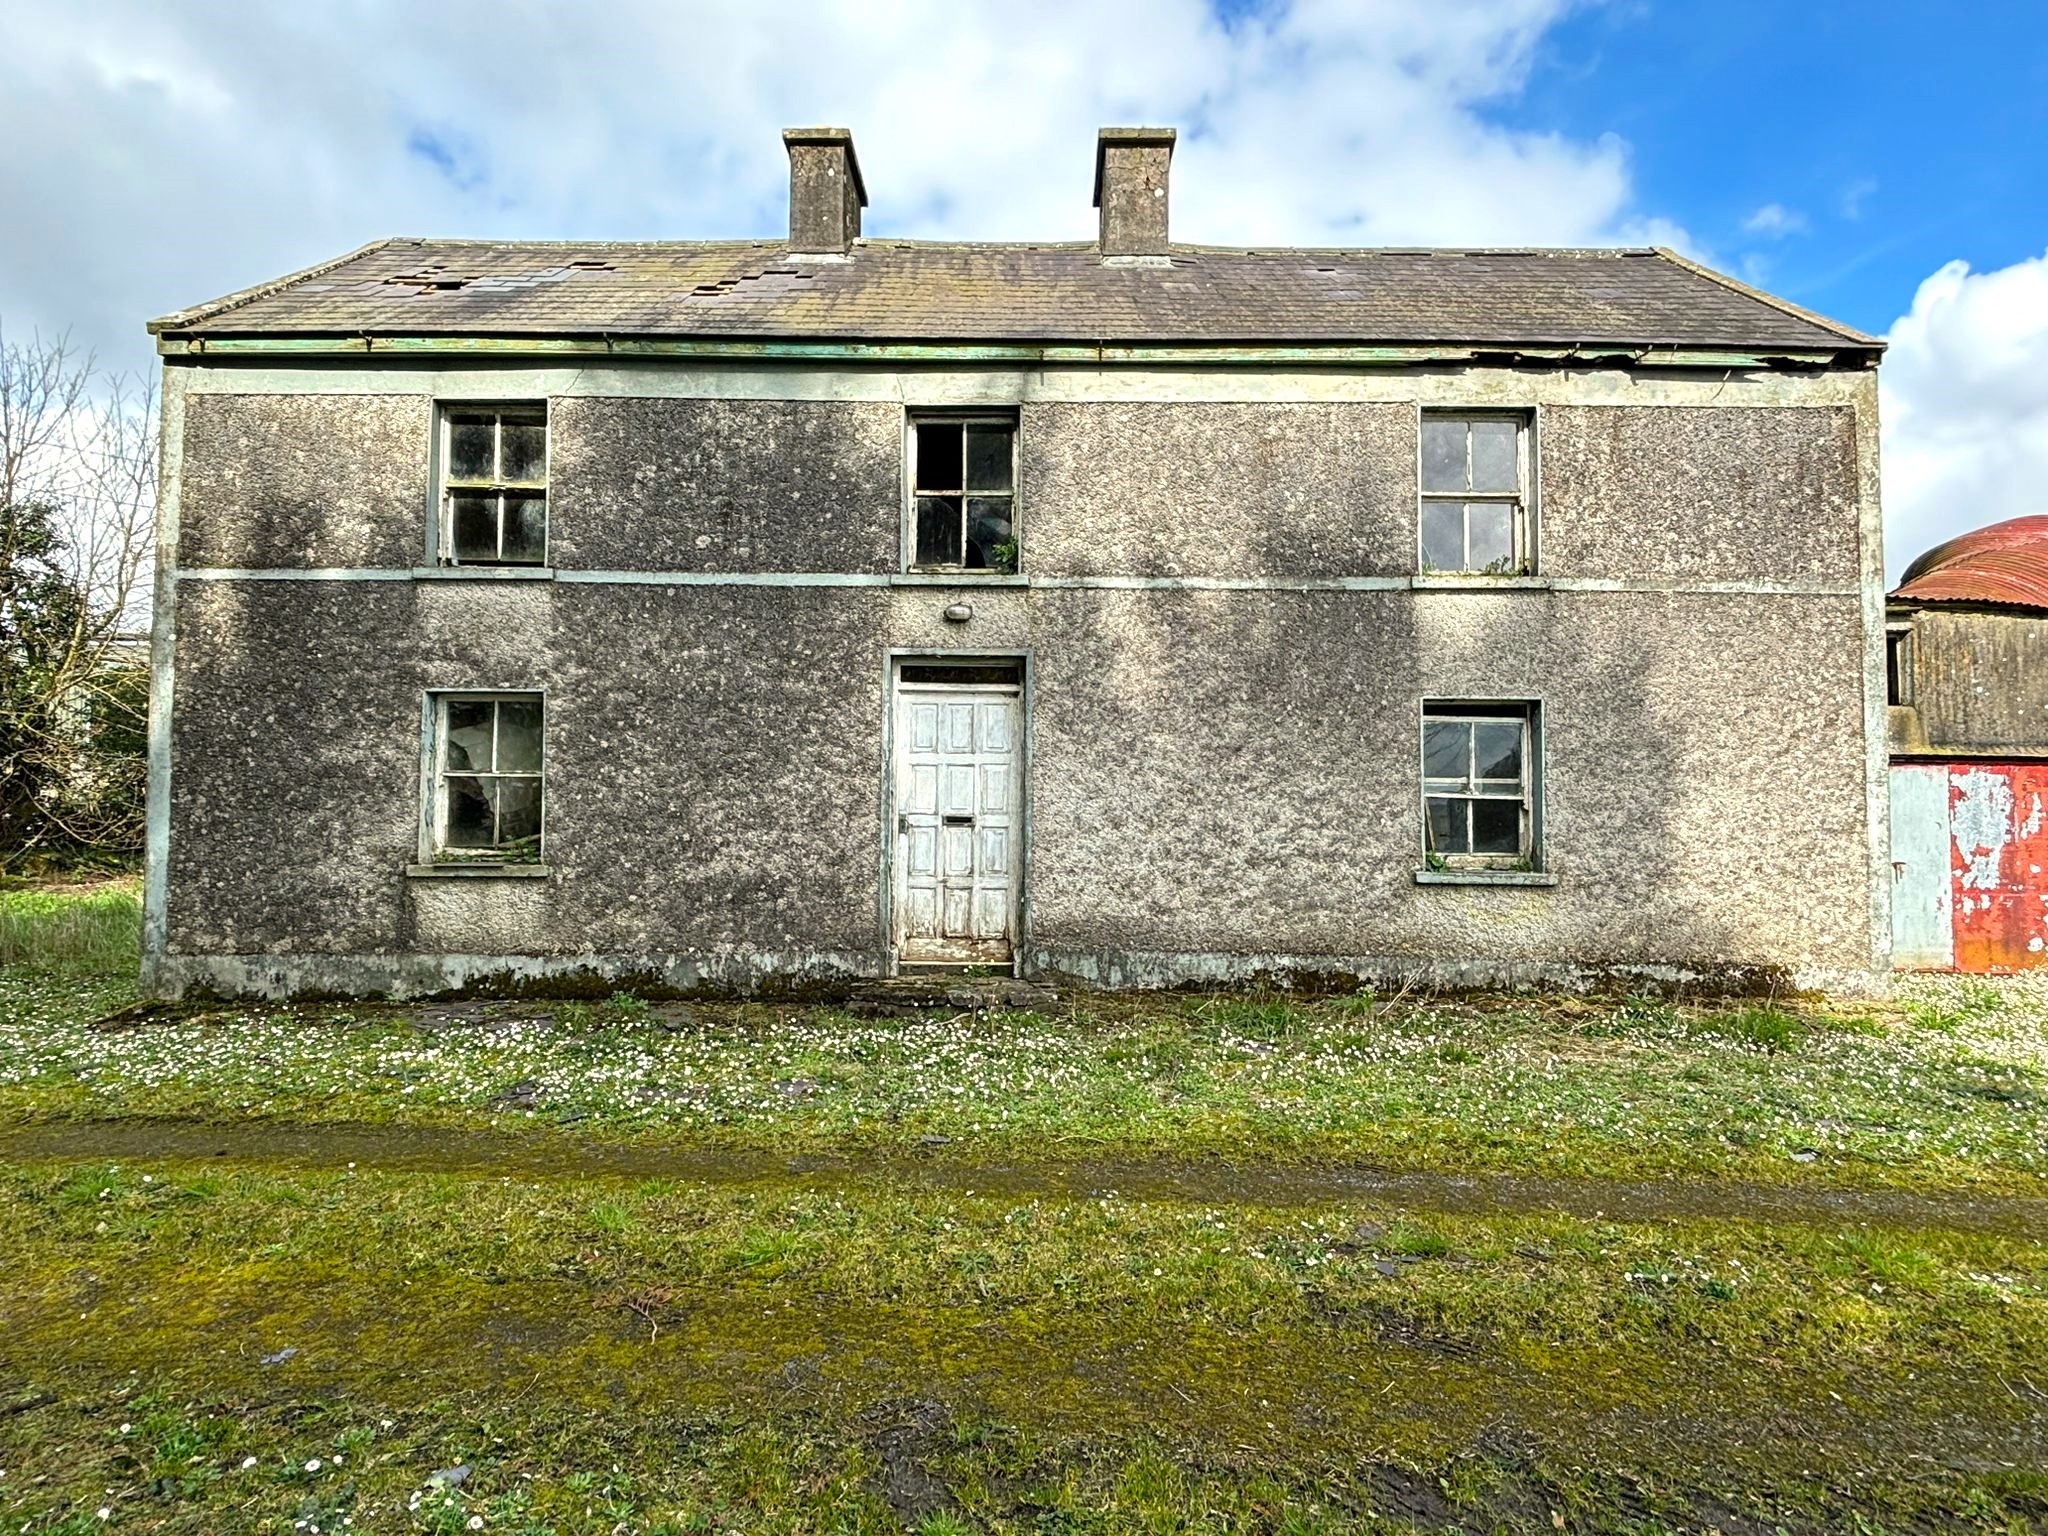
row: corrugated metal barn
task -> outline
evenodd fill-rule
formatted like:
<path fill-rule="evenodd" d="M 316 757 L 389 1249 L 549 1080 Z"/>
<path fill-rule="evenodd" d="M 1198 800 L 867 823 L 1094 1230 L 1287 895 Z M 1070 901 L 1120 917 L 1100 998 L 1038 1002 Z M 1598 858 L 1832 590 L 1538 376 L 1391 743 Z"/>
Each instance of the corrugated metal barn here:
<path fill-rule="evenodd" d="M 1891 748 L 1894 962 L 1900 968 L 1999 973 L 2048 964 L 2048 516 L 2029 516 L 1979 529 L 1937 547 L 1913 563 L 1887 606 L 1887 678 Z"/>

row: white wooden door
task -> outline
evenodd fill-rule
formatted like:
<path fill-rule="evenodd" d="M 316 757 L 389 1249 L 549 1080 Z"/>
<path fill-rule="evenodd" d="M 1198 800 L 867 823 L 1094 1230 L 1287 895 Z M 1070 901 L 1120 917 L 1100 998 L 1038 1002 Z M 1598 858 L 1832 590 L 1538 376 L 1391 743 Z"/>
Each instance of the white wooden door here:
<path fill-rule="evenodd" d="M 1015 689 L 899 684 L 896 701 L 894 932 L 899 959 L 912 963 L 1008 964 L 1015 934 L 1018 881 L 1018 749 L 1020 701 Z"/>

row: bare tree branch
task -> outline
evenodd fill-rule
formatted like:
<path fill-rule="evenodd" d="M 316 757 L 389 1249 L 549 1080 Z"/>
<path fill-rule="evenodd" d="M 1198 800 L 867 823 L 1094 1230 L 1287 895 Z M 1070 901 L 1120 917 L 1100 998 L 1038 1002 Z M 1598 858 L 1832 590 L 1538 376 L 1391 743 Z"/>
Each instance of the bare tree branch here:
<path fill-rule="evenodd" d="M 63 338 L 10 343 L 0 329 L 0 863 L 42 852 L 126 853 L 140 842 L 147 670 L 139 638 L 147 629 L 157 483 L 156 395 L 153 383 L 105 373 Z"/>

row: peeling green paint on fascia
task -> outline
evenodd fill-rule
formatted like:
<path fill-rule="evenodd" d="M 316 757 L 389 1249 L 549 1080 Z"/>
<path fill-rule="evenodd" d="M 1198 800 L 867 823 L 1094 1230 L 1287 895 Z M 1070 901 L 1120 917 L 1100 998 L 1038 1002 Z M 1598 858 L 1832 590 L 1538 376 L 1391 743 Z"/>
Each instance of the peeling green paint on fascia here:
<path fill-rule="evenodd" d="M 1756 370 L 1777 366 L 1826 367 L 1844 355 L 1831 351 L 1744 351 L 1610 347 L 1401 346 L 1125 346 L 881 343 L 798 341 L 744 342 L 716 339 L 444 336 L 340 337 L 226 336 L 159 339 L 158 350 L 166 358 L 309 357 L 329 356 L 582 357 L 889 363 L 902 362 L 1252 366 L 1405 366 L 1434 363 L 1523 362 L 1575 365 Z"/>

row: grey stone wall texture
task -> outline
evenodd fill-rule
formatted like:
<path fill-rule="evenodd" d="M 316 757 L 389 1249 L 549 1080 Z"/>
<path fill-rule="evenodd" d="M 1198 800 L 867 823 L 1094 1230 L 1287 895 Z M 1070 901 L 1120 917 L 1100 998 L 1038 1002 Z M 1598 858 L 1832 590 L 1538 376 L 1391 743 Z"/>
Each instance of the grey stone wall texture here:
<path fill-rule="evenodd" d="M 187 402 L 178 559 L 183 567 L 391 567 L 395 580 L 178 580 L 164 938 L 150 975 L 156 992 L 420 991 L 588 971 L 726 986 L 888 972 L 887 658 L 893 650 L 1029 655 L 1027 843 L 1019 969 L 1114 985 L 1321 971 L 1459 982 L 1758 976 L 1875 985 L 1866 682 L 1857 413 L 1849 407 L 1551 406 L 1540 413 L 1543 571 L 1561 584 L 1414 591 L 1416 409 L 1412 403 L 1024 403 L 1020 438 L 1023 583 L 890 584 L 900 556 L 902 406 L 874 401 L 563 397 L 551 401 L 551 581 L 417 579 L 433 404 L 420 394 L 192 395 Z M 422 694 L 434 688 L 546 690 L 546 878 L 408 879 L 417 852 Z M 1542 701 L 1545 886 L 1420 885 L 1419 708 L 1425 696 Z M 575 570 L 678 573 L 691 579 L 570 581 Z M 1805 585 L 1813 590 L 1685 590 L 1694 583 Z M 788 572 L 867 576 L 860 584 L 779 581 Z"/>
<path fill-rule="evenodd" d="M 353 395 L 198 395 L 187 402 L 181 522 L 177 558 L 182 567 L 300 568 L 415 565 L 425 556 L 434 412 L 431 401 L 419 397 L 365 392 Z"/>

